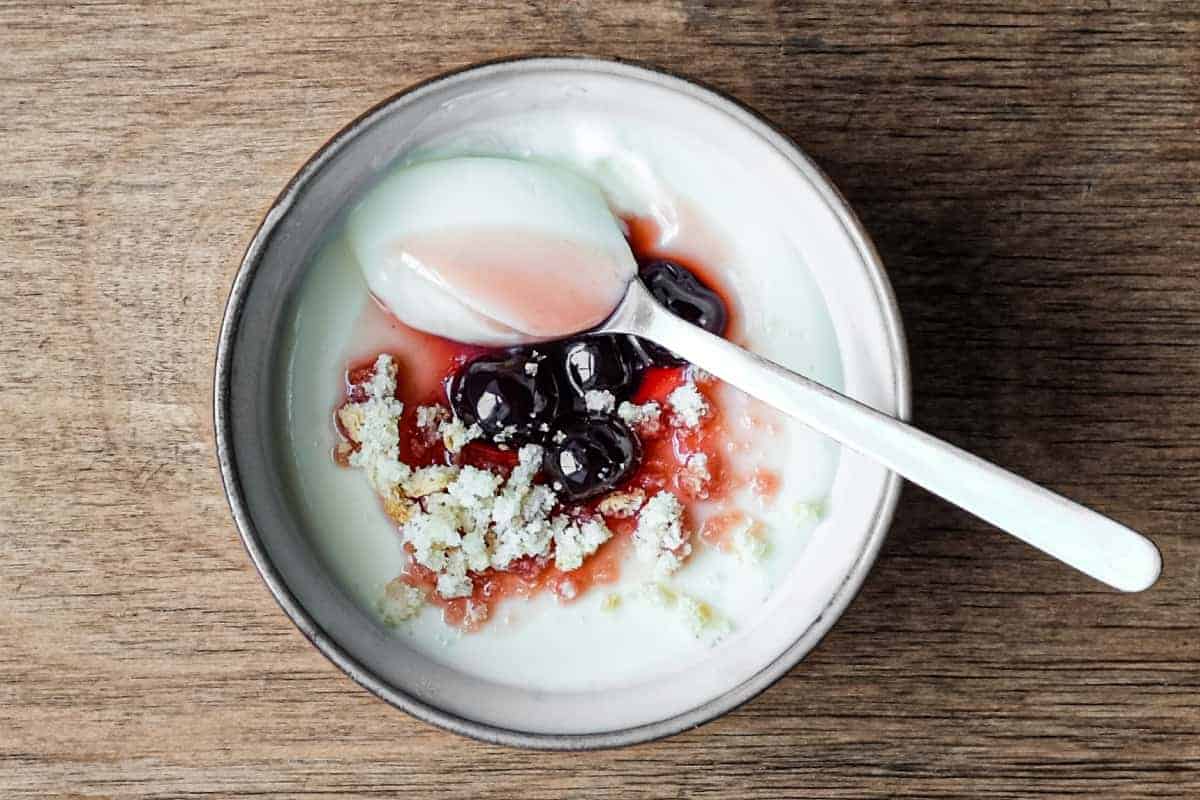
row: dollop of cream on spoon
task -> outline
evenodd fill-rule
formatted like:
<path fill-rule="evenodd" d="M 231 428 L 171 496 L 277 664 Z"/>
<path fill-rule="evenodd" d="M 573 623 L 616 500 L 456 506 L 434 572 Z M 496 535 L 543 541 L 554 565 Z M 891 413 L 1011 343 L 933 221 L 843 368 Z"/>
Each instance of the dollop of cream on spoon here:
<path fill-rule="evenodd" d="M 612 314 L 638 270 L 619 221 L 611 212 L 599 187 L 574 173 L 549 164 L 498 157 L 458 157 L 399 168 L 373 187 L 348 217 L 347 235 L 370 291 L 393 315 L 410 326 L 457 341 L 485 345 L 513 345 L 564 337 L 596 326 Z"/>

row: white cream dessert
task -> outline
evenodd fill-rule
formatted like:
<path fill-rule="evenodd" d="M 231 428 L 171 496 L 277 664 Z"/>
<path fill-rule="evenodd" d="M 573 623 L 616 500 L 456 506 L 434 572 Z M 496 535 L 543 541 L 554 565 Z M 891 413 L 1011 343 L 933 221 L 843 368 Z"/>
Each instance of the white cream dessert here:
<path fill-rule="evenodd" d="M 419 385 L 413 396 L 434 397 L 440 377 L 413 366 L 434 346 L 382 316 L 369 298 L 368 287 L 387 304 L 388 281 L 356 274 L 363 263 L 390 246 L 386 216 L 351 215 L 347 233 L 324 250 L 298 303 L 289 363 L 290 433 L 296 457 L 294 477 L 329 565 L 362 601 L 395 626 L 395 632 L 436 659 L 501 682 L 558 690 L 596 686 L 643 676 L 736 635 L 801 549 L 832 476 L 837 451 L 818 438 L 703 376 L 664 387 L 650 398 L 591 389 L 581 393 L 581 411 L 636 431 L 651 456 L 689 440 L 663 487 L 623 484 L 586 501 L 592 516 L 584 519 L 550 497 L 554 484 L 532 480 L 537 458 L 530 444 L 510 447 L 517 466 L 493 473 L 470 464 L 410 465 L 386 455 L 392 443 L 359 436 L 348 471 L 329 461 L 338 436 L 329 424 L 347 364 L 370 361 L 376 392 L 346 406 L 373 406 L 379 421 L 402 417 L 387 381 Z M 560 143 L 578 141 L 592 121 L 563 118 L 528 138 L 529 119 L 489 130 L 490 154 L 510 155 L 506 141 L 536 151 L 540 140 L 560 142 L 543 154 L 604 186 L 604 201 L 624 216 L 656 222 L 651 254 L 693 257 L 692 242 L 726 285 L 736 286 L 738 342 L 837 384 L 837 353 L 820 301 L 802 281 L 783 292 L 799 293 L 795 319 L 769 312 L 766 288 L 748 282 L 739 229 L 753 230 L 752 214 L 735 204 L 703 217 L 666 188 L 688 180 L 652 136 L 626 149 L 613 131 L 606 160 L 582 149 L 567 159 Z M 545 588 L 498 602 L 485 620 L 465 633 L 443 621 L 444 601 L 471 603 L 477 576 L 527 558 L 544 558 L 555 572 Z M 442 309 L 421 327 L 486 345 L 510 341 L 514 318 L 475 306 L 437 306 L 449 283 L 434 273 L 421 307 Z M 447 450 L 478 445 L 472 426 L 429 403 L 409 407 L 415 428 L 429 428 Z M 479 151 L 469 130 L 456 142 L 441 142 L 414 158 Z M 431 573 L 432 588 L 396 579 L 410 557 Z M 513 515 L 495 510 L 513 498 L 533 509 L 514 534 Z M 614 579 L 569 580 L 598 558 Z M 377 497 L 400 489 L 392 505 L 410 505 L 400 526 Z M 445 525 L 487 508 L 487 524 Z M 357 423 L 357 409 L 340 422 L 345 434 Z M 538 339 L 556 335 L 549 328 L 525 333 Z M 410 286 L 396 290 L 401 303 L 413 296 Z M 608 313 L 603 309 L 585 312 L 598 322 Z M 409 245 L 398 252 L 420 255 L 421 248 Z M 529 215 L 517 212 L 512 223 L 527 223 Z M 473 262 L 470 248 L 457 253 Z M 777 249 L 771 258 L 793 257 Z"/>
<path fill-rule="evenodd" d="M 462 157 L 422 163 L 396 170 L 374 187 L 349 216 L 346 234 L 373 295 L 399 319 L 412 327 L 460 342 L 488 345 L 509 345 L 568 336 L 601 323 L 616 306 L 637 269 L 621 229 L 596 185 L 563 168 L 506 158 Z"/>

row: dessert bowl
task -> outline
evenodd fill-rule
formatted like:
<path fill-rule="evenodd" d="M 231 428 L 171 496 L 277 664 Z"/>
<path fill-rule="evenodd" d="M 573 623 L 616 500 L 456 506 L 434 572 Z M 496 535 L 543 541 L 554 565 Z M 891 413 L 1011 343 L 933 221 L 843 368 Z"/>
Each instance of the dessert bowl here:
<path fill-rule="evenodd" d="M 910 409 L 907 363 L 898 312 L 879 259 L 852 212 L 816 166 L 766 122 L 735 102 L 689 81 L 638 66 L 593 59 L 536 58 L 485 64 L 429 80 L 383 102 L 338 133 L 299 171 L 272 206 L 248 248 L 231 291 L 218 346 L 215 386 L 215 420 L 219 461 L 231 509 L 248 552 L 277 601 L 314 645 L 362 686 L 412 715 L 462 734 L 511 745 L 563 749 L 621 746 L 672 734 L 717 717 L 768 687 L 810 651 L 848 605 L 872 564 L 890 522 L 900 481 L 883 467 L 806 431 L 780 434 L 796 452 L 761 456 L 779 461 L 786 482 L 816 484 L 823 469 L 819 524 L 796 517 L 792 537 L 785 516 L 775 518 L 782 559 L 755 606 L 722 641 L 654 661 L 615 657 L 602 678 L 583 671 L 600 653 L 643 650 L 650 639 L 622 641 L 620 625 L 527 627 L 522 635 L 470 638 L 442 652 L 416 637 L 396 635 L 372 612 L 355 586 L 354 570 L 369 570 L 375 558 L 329 537 L 346 490 L 326 502 L 312 484 L 327 474 L 318 462 L 328 443 L 296 423 L 326 413 L 303 376 L 330 360 L 322 336 L 337 319 L 339 283 L 322 283 L 345 213 L 391 166 L 422 154 L 496 154 L 572 160 L 621 186 L 633 186 L 659 225 L 690 228 L 694 248 L 732 263 L 747 345 L 890 415 L 906 418 Z M 662 175 L 682 200 L 667 214 L 657 202 Z"/>

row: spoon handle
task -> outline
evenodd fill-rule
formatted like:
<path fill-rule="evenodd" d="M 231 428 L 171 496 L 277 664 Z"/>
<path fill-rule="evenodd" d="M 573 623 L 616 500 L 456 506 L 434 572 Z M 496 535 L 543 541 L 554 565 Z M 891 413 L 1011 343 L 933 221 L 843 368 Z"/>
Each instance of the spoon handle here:
<path fill-rule="evenodd" d="M 1149 588 L 1160 574 L 1161 558 L 1154 544 L 1129 528 L 1012 473 L 681 320 L 662 307 L 635 281 L 621 306 L 603 329 L 643 336 L 671 350 L 714 375 L 860 453 L 874 459 L 900 475 L 1079 570 L 1119 590 L 1134 592 Z"/>

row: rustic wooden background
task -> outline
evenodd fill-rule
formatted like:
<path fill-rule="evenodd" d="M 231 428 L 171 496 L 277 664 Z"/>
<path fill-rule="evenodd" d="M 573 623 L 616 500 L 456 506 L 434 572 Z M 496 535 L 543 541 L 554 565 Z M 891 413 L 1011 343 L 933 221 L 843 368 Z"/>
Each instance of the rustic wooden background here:
<path fill-rule="evenodd" d="M 311 2 L 0 3 L 0 772 L 0 797 L 142 798 L 403 796 L 474 797 L 1194 798 L 1200 795 L 1200 535 L 1196 531 L 1200 476 L 1200 8 L 1193 2 L 995 0 L 885 3 L 530 2 L 517 4 Z M 276 607 L 245 557 L 222 498 L 211 442 L 210 373 L 221 308 L 237 262 L 267 203 L 320 142 L 363 109 L 411 82 L 478 60 L 531 52 L 618 55 L 692 74 L 756 106 L 796 139 L 832 175 L 872 230 L 898 291 L 911 342 L 918 420 L 932 431 L 1094 505 L 1155 537 L 1166 559 L 1164 579 L 1144 595 L 1117 596 L 916 490 L 906 490 L 891 539 L 859 598 L 813 656 L 760 698 L 722 720 L 667 741 L 616 752 L 571 755 L 516 752 L 463 740 L 413 721 L 361 691 L 313 650 Z"/>

